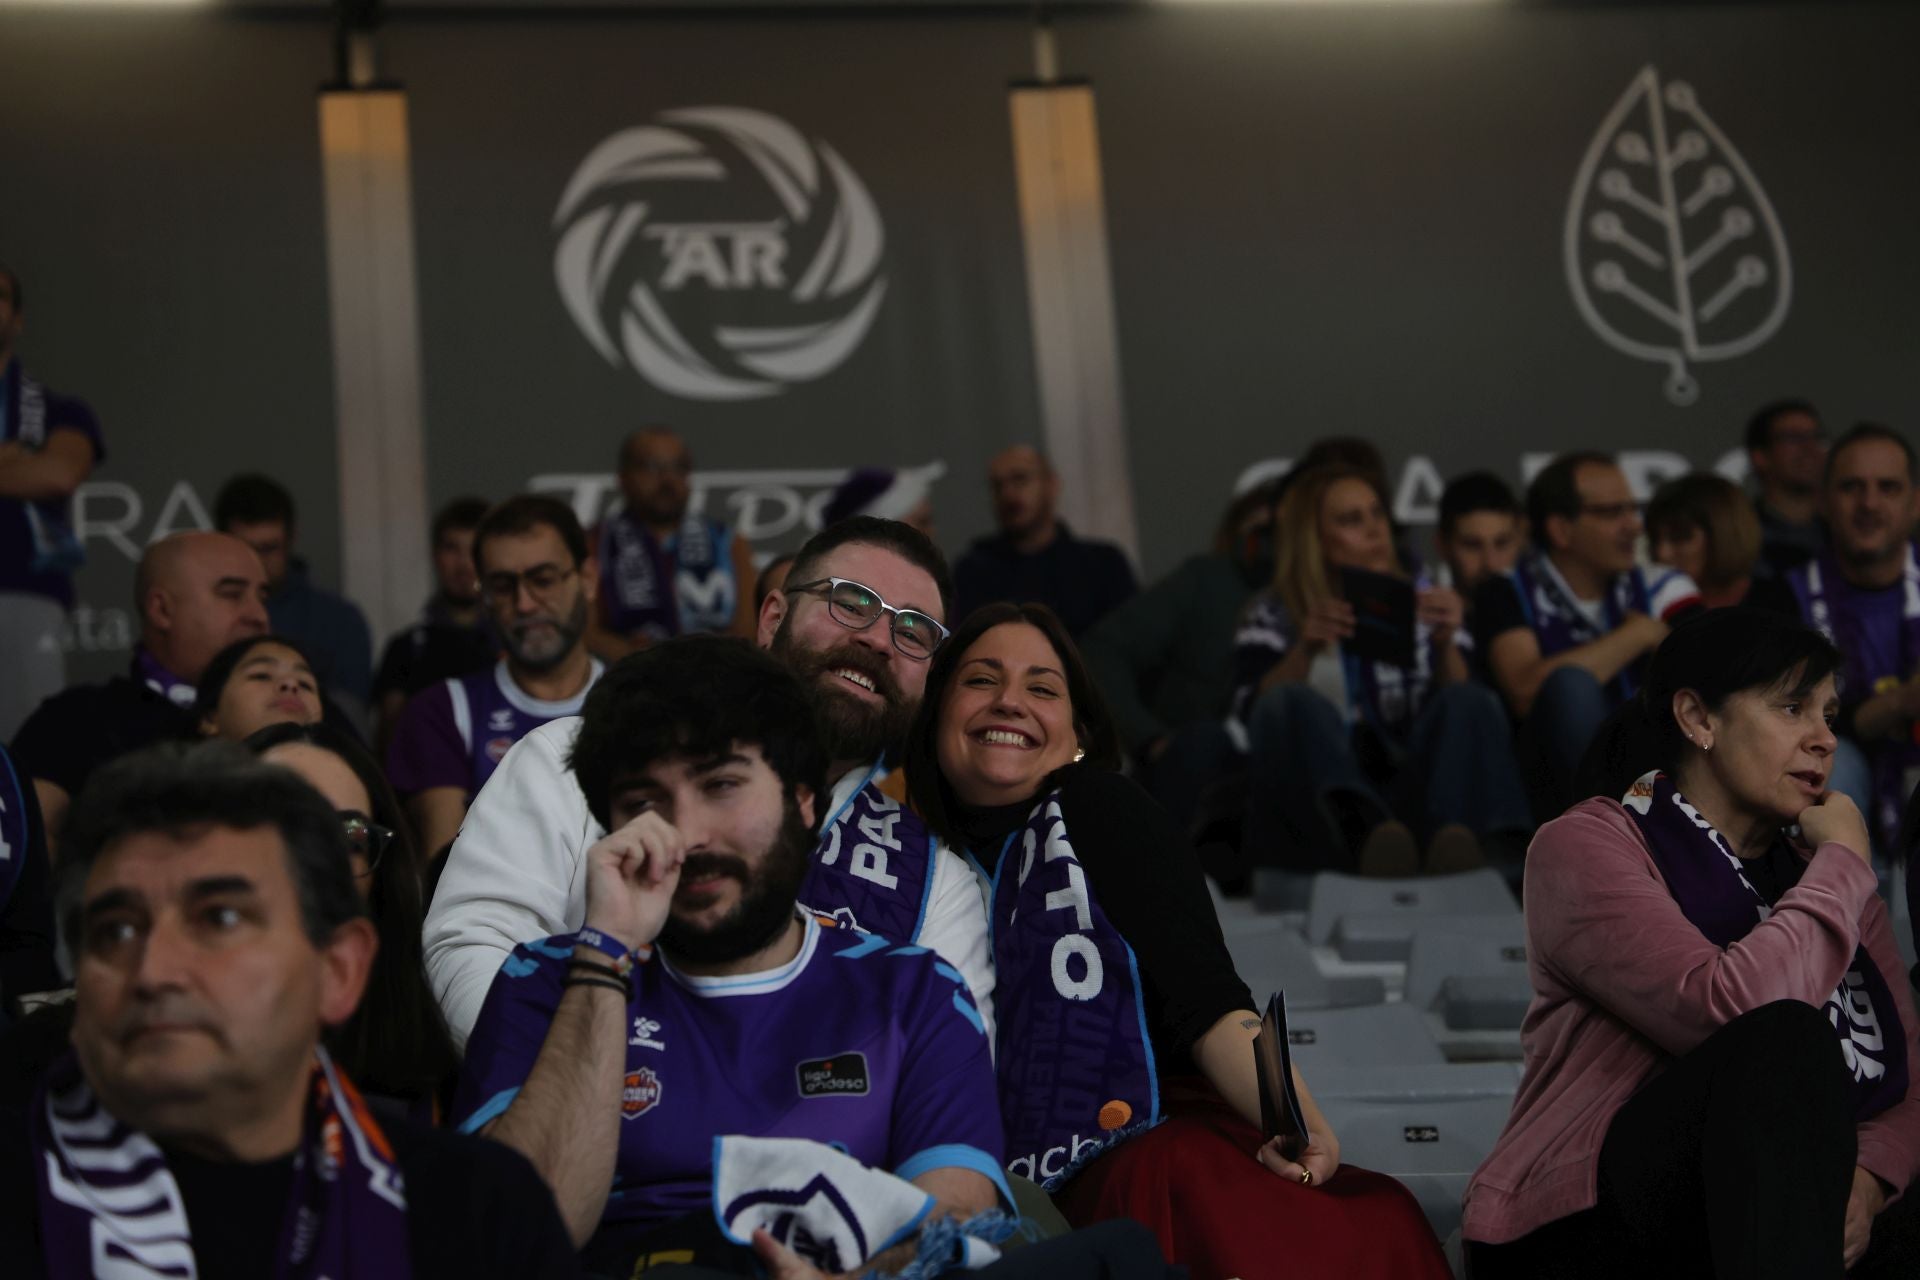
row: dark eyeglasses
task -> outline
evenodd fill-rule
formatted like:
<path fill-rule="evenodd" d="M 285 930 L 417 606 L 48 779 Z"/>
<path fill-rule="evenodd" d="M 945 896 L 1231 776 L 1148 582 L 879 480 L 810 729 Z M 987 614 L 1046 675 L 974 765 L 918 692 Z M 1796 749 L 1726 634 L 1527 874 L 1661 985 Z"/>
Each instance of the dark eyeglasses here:
<path fill-rule="evenodd" d="M 950 636 L 949 630 L 924 612 L 892 606 L 872 589 L 854 581 L 833 577 L 787 586 L 786 594 L 821 593 L 834 620 L 850 630 L 863 631 L 871 627 L 885 614 L 892 615 L 890 629 L 892 644 L 899 653 L 913 660 L 924 661 Z"/>
<path fill-rule="evenodd" d="M 482 580 L 482 592 L 491 602 L 506 603 L 516 600 L 522 583 L 536 598 L 547 599 L 562 584 L 578 572 L 577 567 L 564 567 L 548 564 L 520 573 L 499 572 L 486 575 Z"/>
<path fill-rule="evenodd" d="M 395 835 L 393 830 L 374 822 L 365 815 L 354 811 L 341 811 L 340 816 L 350 849 L 361 856 L 367 864 L 366 874 L 371 874 L 390 845 Z"/>

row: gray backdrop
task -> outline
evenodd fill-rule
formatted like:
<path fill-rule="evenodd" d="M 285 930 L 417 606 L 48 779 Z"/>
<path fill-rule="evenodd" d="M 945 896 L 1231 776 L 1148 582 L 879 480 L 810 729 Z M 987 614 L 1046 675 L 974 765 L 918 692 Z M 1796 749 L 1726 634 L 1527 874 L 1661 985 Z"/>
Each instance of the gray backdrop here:
<path fill-rule="evenodd" d="M 1097 85 L 1126 404 L 1146 571 L 1159 572 L 1201 542 L 1236 476 L 1323 433 L 1369 433 L 1386 447 L 1408 518 L 1428 513 L 1437 476 L 1483 464 L 1520 479 L 1525 457 L 1591 443 L 1633 450 L 1641 477 L 1723 458 L 1752 405 L 1781 393 L 1812 395 L 1837 425 L 1861 417 L 1913 423 L 1920 182 L 1914 177 L 1920 90 L 1906 70 L 1920 18 L 1904 7 L 1825 4 L 1774 8 L 1207 7 L 1068 14 L 1058 25 L 1062 66 Z M 747 515 L 769 548 L 795 540 L 794 507 L 847 465 L 948 463 L 936 492 L 944 539 L 954 553 L 988 525 L 981 463 L 999 446 L 1039 434 L 1004 88 L 1030 68 L 1023 19 L 948 15 L 693 19 L 398 17 L 381 34 L 385 68 L 410 90 L 431 501 L 469 490 L 496 497 L 537 477 L 585 502 L 627 427 L 665 419 L 689 434 L 701 468 L 723 472 L 709 509 Z M 227 471 L 259 464 L 287 478 L 303 508 L 305 549 L 324 580 L 337 569 L 336 493 L 313 89 L 328 68 L 326 29 L 311 20 L 7 12 L 0 16 L 0 253 L 28 278 L 30 364 L 51 384 L 94 400 L 113 452 L 84 505 L 93 560 L 81 580 L 89 607 L 121 606 L 136 546 L 162 527 L 189 525 Z M 570 177 L 596 143 L 667 111 L 710 104 L 762 110 L 836 149 L 866 189 L 884 227 L 886 296 L 863 343 L 834 371 L 767 399 L 719 403 L 671 397 L 594 351 L 568 314 L 554 281 L 555 211 Z M 1602 124 L 1648 65 L 1666 89 L 1682 81 L 1763 192 L 1791 259 L 1792 295 L 1779 329 L 1744 356 L 1692 364 L 1699 398 L 1682 408 L 1665 393 L 1666 368 L 1614 350 L 1582 318 L 1568 287 L 1562 237 L 1577 173 Z M 1772 295 L 1764 287 L 1728 307 L 1721 325 L 1752 331 Z M 393 530 L 395 554 L 415 554 L 422 531 Z M 1767 237 L 1729 246 L 1716 271 Z M 1729 202 L 1759 208 L 1743 180 Z"/>

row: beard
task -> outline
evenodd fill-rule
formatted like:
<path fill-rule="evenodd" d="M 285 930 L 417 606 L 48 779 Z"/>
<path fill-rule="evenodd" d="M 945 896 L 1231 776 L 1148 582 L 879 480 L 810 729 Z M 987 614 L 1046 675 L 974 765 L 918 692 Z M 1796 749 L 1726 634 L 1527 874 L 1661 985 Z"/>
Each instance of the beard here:
<path fill-rule="evenodd" d="M 786 797 L 780 829 L 766 851 L 756 875 L 740 857 L 719 853 L 697 853 L 687 856 L 680 872 L 684 879 L 717 874 L 731 876 L 743 885 L 741 899 L 718 923 L 706 928 L 693 927 L 671 911 L 658 936 L 659 945 L 673 958 L 709 965 L 731 962 L 749 956 L 769 945 L 793 918 L 797 894 L 808 869 L 816 837 L 802 820 L 792 795 Z"/>
<path fill-rule="evenodd" d="M 541 616 L 517 620 L 504 628 L 503 643 L 515 662 L 528 671 L 543 673 L 556 667 L 572 653 L 587 628 L 587 601 L 584 593 L 578 594 L 564 621 L 556 616 Z M 543 635 L 534 628 L 543 625 L 551 628 L 551 635 Z"/>
<path fill-rule="evenodd" d="M 829 762 L 869 761 L 901 750 L 918 706 L 908 699 L 893 676 L 886 660 L 868 649 L 849 642 L 818 651 L 802 648 L 793 641 L 787 621 L 783 621 L 769 649 L 797 675 L 813 708 Z M 875 707 L 845 688 L 841 678 L 826 674 L 841 667 L 857 671 L 871 680 L 883 703 Z"/>

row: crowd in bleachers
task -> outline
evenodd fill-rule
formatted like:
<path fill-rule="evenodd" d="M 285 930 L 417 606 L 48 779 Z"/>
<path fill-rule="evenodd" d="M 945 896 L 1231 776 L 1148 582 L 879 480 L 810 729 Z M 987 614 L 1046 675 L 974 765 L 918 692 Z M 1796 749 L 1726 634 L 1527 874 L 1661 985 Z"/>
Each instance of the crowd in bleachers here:
<path fill-rule="evenodd" d="M 762 566 L 739 532 L 697 510 L 688 442 L 656 425 L 618 443 L 619 504 L 589 529 L 565 502 L 538 493 L 448 502 L 426 532 L 437 587 L 416 621 L 375 649 L 362 611 L 309 576 L 288 489 L 258 473 L 223 485 L 211 528 L 147 546 L 134 583 L 138 641 L 124 675 L 70 686 L 44 640 L 74 598 L 70 495 L 107 453 L 86 403 L 41 388 L 17 360 L 21 282 L 0 268 L 0 836 L 0 1218 L 9 1275 L 902 1275 L 1294 1277 L 1912 1275 L 1920 1264 L 1920 1052 L 1902 814 L 1920 759 L 1920 461 L 1902 433 L 1865 423 L 1831 441 L 1811 404 L 1782 400 L 1755 413 L 1745 439 L 1758 496 L 1710 473 L 1671 478 L 1643 505 L 1608 453 L 1564 453 L 1515 490 L 1487 471 L 1448 484 L 1430 548 L 1393 518 L 1382 456 L 1361 438 L 1313 441 L 1289 472 L 1226 501 L 1209 545 L 1142 589 L 1125 554 L 1060 519 L 1061 475 L 1031 446 L 995 456 L 986 475 L 998 528 L 949 564 L 933 540 L 935 471 L 853 470 L 802 547 Z M 1261 1020 L 1278 990 L 1291 1018 L 1278 1056 Z"/>

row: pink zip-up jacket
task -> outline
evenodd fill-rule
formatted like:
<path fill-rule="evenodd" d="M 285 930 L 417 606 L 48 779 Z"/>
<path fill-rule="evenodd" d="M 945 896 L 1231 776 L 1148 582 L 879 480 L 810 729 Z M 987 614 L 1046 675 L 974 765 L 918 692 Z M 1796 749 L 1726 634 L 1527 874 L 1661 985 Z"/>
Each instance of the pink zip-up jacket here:
<path fill-rule="evenodd" d="M 1527 853 L 1525 908 L 1533 999 L 1521 1029 L 1526 1071 L 1505 1130 L 1469 1185 L 1464 1204 L 1464 1236 L 1473 1241 L 1503 1244 L 1596 1203 L 1599 1153 L 1611 1119 L 1643 1082 L 1737 1016 L 1773 1001 L 1794 998 L 1819 1008 L 1834 993 L 1862 939 L 1895 999 L 1907 1044 L 1909 1087 L 1905 1099 L 1857 1127 L 1857 1163 L 1885 1182 L 1897 1198 L 1920 1166 L 1920 1034 L 1907 977 L 1872 870 L 1848 848 L 1830 841 L 1814 852 L 1798 884 L 1781 897 L 1770 917 L 1725 951 L 1706 939 L 1684 915 L 1668 889 L 1637 826 L 1618 802 L 1593 798 L 1541 828 Z"/>

